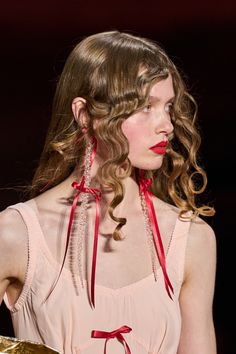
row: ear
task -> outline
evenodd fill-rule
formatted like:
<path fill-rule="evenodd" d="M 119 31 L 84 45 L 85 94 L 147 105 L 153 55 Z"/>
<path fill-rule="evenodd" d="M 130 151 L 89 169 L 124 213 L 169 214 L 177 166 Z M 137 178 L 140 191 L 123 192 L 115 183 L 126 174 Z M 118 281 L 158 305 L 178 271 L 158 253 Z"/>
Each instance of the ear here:
<path fill-rule="evenodd" d="M 88 118 L 86 112 L 86 101 L 84 98 L 80 97 L 77 97 L 73 99 L 72 104 L 72 109 L 74 117 L 77 123 L 82 127 L 87 127 L 88 123 Z"/>

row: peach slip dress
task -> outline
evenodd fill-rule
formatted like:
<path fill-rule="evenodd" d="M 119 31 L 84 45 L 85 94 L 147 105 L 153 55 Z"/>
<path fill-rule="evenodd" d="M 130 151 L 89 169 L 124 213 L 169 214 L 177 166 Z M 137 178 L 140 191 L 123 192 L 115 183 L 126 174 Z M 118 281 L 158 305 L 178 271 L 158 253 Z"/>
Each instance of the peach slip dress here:
<path fill-rule="evenodd" d="M 18 338 L 47 344 L 61 353 L 72 354 L 135 354 L 176 354 L 180 337 L 181 325 L 181 317 L 178 298 L 183 280 L 184 263 L 186 244 L 189 228 L 191 222 L 177 218 L 169 246 L 166 260 L 168 273 L 174 290 L 173 301 L 167 295 L 161 269 L 157 269 L 157 281 L 155 281 L 153 273 L 138 281 L 117 289 L 112 289 L 95 283 L 96 305 L 95 309 L 91 308 L 86 287 L 80 289 L 79 294 L 76 295 L 70 271 L 65 267 L 55 288 L 45 303 L 45 297 L 49 292 L 57 276 L 60 267 L 50 252 L 41 229 L 35 210 L 26 203 L 20 203 L 9 207 L 19 212 L 27 228 L 28 234 L 28 250 L 29 254 L 27 274 L 22 292 L 15 304 L 10 305 L 5 293 L 4 300 L 11 313 L 15 334 Z M 127 325 L 132 330 L 122 334 L 124 341 L 119 341 L 119 334 L 108 340 L 104 338 L 92 338 L 92 330 L 111 332 L 119 329 Z"/>

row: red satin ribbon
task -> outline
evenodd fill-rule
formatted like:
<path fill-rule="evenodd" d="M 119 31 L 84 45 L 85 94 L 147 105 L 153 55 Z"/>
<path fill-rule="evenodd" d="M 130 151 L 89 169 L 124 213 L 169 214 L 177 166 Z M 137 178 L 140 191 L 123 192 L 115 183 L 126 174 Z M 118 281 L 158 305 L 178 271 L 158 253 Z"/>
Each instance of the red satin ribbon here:
<path fill-rule="evenodd" d="M 157 254 L 162 270 L 164 277 L 165 286 L 168 294 L 171 299 L 172 299 L 171 291 L 172 293 L 174 293 L 173 288 L 168 276 L 166 268 L 165 254 L 158 225 L 154 208 L 152 198 L 153 194 L 148 190 L 149 186 L 153 183 L 151 178 L 147 179 L 144 178 L 144 172 L 142 169 L 140 172 L 139 182 L 140 186 L 140 193 L 143 193 L 146 203 L 150 221 L 152 229 L 154 241 L 155 246 Z"/>
<path fill-rule="evenodd" d="M 93 330 L 91 336 L 93 338 L 106 338 L 104 349 L 104 354 L 106 354 L 106 349 L 107 341 L 112 338 L 116 338 L 115 337 L 124 345 L 125 351 L 126 354 L 131 354 L 130 348 L 129 347 L 122 334 L 123 333 L 128 333 L 133 330 L 129 327 L 125 325 L 111 332 L 100 331 L 98 330 Z"/>
<path fill-rule="evenodd" d="M 72 187 L 78 190 L 78 191 L 75 197 L 72 205 L 69 223 L 68 230 L 66 248 L 66 253 L 68 248 L 71 231 L 75 210 L 78 200 L 80 193 L 82 192 L 91 194 L 95 196 L 96 206 L 96 215 L 94 231 L 94 237 L 93 254 L 92 263 L 91 284 L 91 300 L 94 307 L 95 307 L 95 294 L 94 296 L 96 265 L 97 252 L 98 236 L 98 232 L 100 220 L 100 205 L 101 193 L 102 192 L 97 189 L 93 188 L 88 188 L 84 186 L 85 182 L 85 178 L 84 175 L 80 183 L 74 182 L 72 183 Z"/>

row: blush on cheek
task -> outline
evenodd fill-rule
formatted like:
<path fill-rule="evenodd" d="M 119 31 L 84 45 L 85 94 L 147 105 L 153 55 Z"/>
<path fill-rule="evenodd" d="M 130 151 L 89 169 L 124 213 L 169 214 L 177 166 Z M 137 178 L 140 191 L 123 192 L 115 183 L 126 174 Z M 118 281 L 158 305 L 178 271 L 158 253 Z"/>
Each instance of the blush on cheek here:
<path fill-rule="evenodd" d="M 137 142 L 137 138 L 138 140 L 143 134 L 143 130 L 141 126 L 139 125 L 131 125 L 127 119 L 123 124 L 122 126 L 122 130 L 127 139 L 128 139 L 129 143 L 136 142 Z"/>

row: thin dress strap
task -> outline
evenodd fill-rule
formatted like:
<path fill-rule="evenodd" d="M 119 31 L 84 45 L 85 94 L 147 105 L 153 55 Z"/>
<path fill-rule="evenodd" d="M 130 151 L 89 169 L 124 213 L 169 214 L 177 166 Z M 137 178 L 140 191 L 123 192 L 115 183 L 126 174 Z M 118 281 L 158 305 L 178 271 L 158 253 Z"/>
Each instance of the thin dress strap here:
<path fill-rule="evenodd" d="M 189 211 L 184 214 L 183 217 L 178 216 L 176 222 L 172 236 L 171 242 L 171 246 L 168 253 L 168 267 L 172 267 L 175 271 L 179 285 L 181 286 L 184 278 L 184 273 L 185 259 L 187 243 L 190 228 L 192 220 L 191 221 L 192 212 Z"/>

